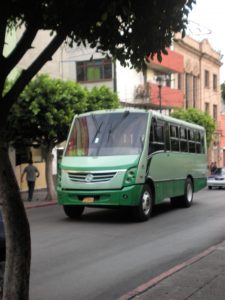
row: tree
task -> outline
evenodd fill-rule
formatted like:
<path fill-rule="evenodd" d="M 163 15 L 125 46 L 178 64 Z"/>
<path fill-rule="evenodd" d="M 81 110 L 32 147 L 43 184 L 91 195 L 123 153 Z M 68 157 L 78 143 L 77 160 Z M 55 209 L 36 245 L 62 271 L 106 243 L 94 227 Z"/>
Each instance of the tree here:
<path fill-rule="evenodd" d="M 112 92 L 109 88 L 105 86 L 100 86 L 102 87 L 94 87 L 88 95 L 88 101 L 87 105 L 88 105 L 87 111 L 91 111 L 103 109 L 109 109 L 118 108 L 119 104 L 119 100 L 117 94 Z"/>
<path fill-rule="evenodd" d="M 212 139 L 212 135 L 215 130 L 215 123 L 211 116 L 204 112 L 202 112 L 194 108 L 190 108 L 185 110 L 178 109 L 180 110 L 176 110 L 170 115 L 173 117 L 187 121 L 193 123 L 200 125 L 204 127 L 206 131 L 206 135 L 207 145 L 208 147 L 210 144 Z"/>
<path fill-rule="evenodd" d="M 195 0 L 161 0 L 157 1 L 149 0 L 111 0 L 105 1 L 99 0 L 93 1 L 87 0 L 79 1 L 67 0 L 63 2 L 56 0 L 49 1 L 43 0 L 10 0 L 1 2 L 0 7 L 1 18 L 0 29 L 0 141 L 0 191 L 3 215 L 6 231 L 6 242 L 7 246 L 3 299 L 28 299 L 29 293 L 30 247 L 30 231 L 26 215 L 12 168 L 8 157 L 7 144 L 4 139 L 7 120 L 10 109 L 26 86 L 52 56 L 66 38 L 71 46 L 74 42 L 79 45 L 88 43 L 92 48 L 96 47 L 99 52 L 105 51 L 114 58 L 120 60 L 122 65 L 130 65 L 139 69 L 145 66 L 146 57 L 152 56 L 156 53 L 160 60 L 162 51 L 166 54 L 166 47 L 170 46 L 173 34 L 179 31 L 185 32 L 188 14 Z M 15 68 L 26 53 L 32 49 L 32 44 L 39 30 L 48 30 L 52 33 L 49 43 L 27 68 L 22 71 L 13 85 L 5 94 L 3 93 L 6 80 L 11 71 Z M 23 27 L 24 31 L 20 39 L 8 55 L 4 54 L 5 39 L 7 30 L 15 30 L 19 27 Z"/>
<path fill-rule="evenodd" d="M 52 174 L 52 159 L 53 161 L 52 151 L 55 146 L 65 140 L 72 120 L 75 114 L 79 114 L 87 110 L 87 98 L 88 92 L 77 83 L 70 81 L 63 81 L 59 79 L 52 79 L 47 75 L 41 75 L 29 83 L 23 92 L 19 97 L 18 101 L 13 106 L 9 116 L 8 125 L 9 130 L 8 139 L 18 145 L 37 146 L 41 146 L 43 150 L 46 167 L 47 199 L 49 200 L 56 199 L 55 189 Z"/>
<path fill-rule="evenodd" d="M 44 151 L 44 157 L 46 164 L 47 200 L 51 200 L 56 199 L 55 188 L 52 175 L 52 150 L 58 144 L 66 140 L 70 125 L 75 114 L 79 114 L 83 112 L 102 109 L 118 108 L 119 104 L 119 100 L 116 94 L 112 92 L 109 88 L 103 86 L 99 88 L 93 88 L 90 92 L 84 88 L 79 84 L 72 81 L 65 81 L 58 79 L 52 79 L 47 75 L 40 75 L 34 80 L 30 82 L 20 96 L 17 102 L 13 106 L 8 119 L 8 129 L 7 138 L 9 142 L 14 143 L 14 145 L 41 146 Z"/>

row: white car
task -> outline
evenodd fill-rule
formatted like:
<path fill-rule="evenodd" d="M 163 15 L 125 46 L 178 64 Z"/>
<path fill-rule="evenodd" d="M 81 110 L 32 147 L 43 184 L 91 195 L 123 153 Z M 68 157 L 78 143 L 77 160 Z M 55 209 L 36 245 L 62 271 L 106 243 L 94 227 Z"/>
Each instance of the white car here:
<path fill-rule="evenodd" d="M 217 168 L 217 169 L 213 175 L 208 176 L 207 183 L 208 189 L 212 189 L 214 187 L 220 188 L 224 188 L 225 186 L 225 167 L 221 168 Z"/>

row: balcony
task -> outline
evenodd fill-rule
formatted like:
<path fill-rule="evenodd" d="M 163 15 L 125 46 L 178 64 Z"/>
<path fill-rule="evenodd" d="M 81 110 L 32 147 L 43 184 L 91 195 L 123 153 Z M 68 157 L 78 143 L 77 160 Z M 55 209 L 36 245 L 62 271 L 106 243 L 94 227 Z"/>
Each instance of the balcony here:
<path fill-rule="evenodd" d="M 156 54 L 153 59 L 149 58 L 150 65 L 148 66 L 152 69 L 160 72 L 171 73 L 183 73 L 184 71 L 184 60 L 182 55 L 175 52 L 167 48 L 168 55 L 162 54 L 162 60 L 160 63 L 157 59 L 157 58 Z"/>
<path fill-rule="evenodd" d="M 162 86 L 161 89 L 161 107 L 164 108 L 183 108 L 184 106 L 184 99 L 183 94 L 181 90 L 174 89 L 166 86 Z M 150 100 L 150 106 L 155 107 L 160 107 L 159 87 L 157 84 L 155 84 L 151 83 L 149 87 L 150 89 L 150 97 L 149 102 Z"/>

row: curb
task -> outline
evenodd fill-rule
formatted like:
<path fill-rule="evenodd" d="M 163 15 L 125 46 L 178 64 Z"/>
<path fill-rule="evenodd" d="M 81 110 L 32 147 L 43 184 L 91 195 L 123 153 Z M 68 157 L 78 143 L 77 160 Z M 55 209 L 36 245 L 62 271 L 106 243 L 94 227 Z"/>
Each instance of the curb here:
<path fill-rule="evenodd" d="M 24 203 L 24 207 L 27 209 L 29 209 L 43 207 L 55 205 L 57 204 L 57 201 L 53 201 L 49 202 L 35 203 L 32 204 L 26 203 Z"/>
<path fill-rule="evenodd" d="M 145 292 L 149 289 L 158 284 L 165 279 L 179 271 L 191 265 L 207 256 L 213 252 L 219 247 L 223 245 L 224 246 L 225 245 L 225 241 L 210 247 L 206 250 L 202 252 L 190 259 L 173 267 L 157 276 L 142 284 L 134 289 L 130 291 L 115 300 L 127 300 L 132 299 L 140 294 L 144 293 Z"/>

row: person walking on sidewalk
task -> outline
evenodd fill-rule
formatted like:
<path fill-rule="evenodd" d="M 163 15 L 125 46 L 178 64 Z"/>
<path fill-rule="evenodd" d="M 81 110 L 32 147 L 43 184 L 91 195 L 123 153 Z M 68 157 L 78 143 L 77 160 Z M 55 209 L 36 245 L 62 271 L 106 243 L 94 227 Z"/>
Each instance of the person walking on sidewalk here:
<path fill-rule="evenodd" d="M 40 174 L 38 169 L 34 166 L 32 160 L 30 160 L 28 166 L 26 166 L 23 172 L 21 177 L 21 181 L 23 181 L 23 178 L 26 172 L 26 177 L 28 188 L 28 201 L 32 201 L 33 193 L 34 191 L 36 178 L 39 177 Z"/>

